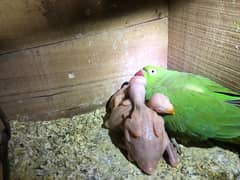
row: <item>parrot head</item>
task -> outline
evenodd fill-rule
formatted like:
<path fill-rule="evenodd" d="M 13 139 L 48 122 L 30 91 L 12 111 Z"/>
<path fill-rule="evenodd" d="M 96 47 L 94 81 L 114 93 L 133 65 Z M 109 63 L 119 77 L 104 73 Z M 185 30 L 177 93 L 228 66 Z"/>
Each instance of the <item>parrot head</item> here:
<path fill-rule="evenodd" d="M 165 73 L 167 70 L 158 66 L 150 65 L 144 67 L 135 74 L 135 76 L 143 76 L 145 78 L 146 82 L 145 89 L 146 87 L 146 100 L 148 100 L 150 99 L 152 95 L 151 90 L 152 92 L 152 85 L 157 84 L 158 81 L 162 80 L 163 76 L 164 77 Z"/>
<path fill-rule="evenodd" d="M 144 68 L 140 70 L 134 75 L 137 76 L 144 76 L 145 80 L 146 78 L 147 85 L 149 85 L 153 84 L 160 78 L 162 73 L 164 73 L 165 69 L 162 68 L 158 66 L 149 65 L 149 66 L 142 67 Z"/>

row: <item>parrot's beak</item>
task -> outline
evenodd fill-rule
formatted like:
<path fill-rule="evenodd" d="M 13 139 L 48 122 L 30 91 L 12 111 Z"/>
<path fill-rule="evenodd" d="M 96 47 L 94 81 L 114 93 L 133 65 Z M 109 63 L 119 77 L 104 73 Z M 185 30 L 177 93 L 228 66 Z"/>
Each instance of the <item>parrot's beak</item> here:
<path fill-rule="evenodd" d="M 144 76 L 144 74 L 142 70 L 138 71 L 137 74 L 136 72 L 134 76 Z"/>

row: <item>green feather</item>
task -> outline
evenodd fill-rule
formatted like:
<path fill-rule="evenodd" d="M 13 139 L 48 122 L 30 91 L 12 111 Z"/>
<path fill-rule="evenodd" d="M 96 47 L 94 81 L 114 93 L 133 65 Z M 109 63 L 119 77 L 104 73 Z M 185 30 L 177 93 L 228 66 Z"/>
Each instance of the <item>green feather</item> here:
<path fill-rule="evenodd" d="M 148 99 L 154 94 L 158 92 L 167 95 L 174 106 L 176 114 L 171 116 L 166 116 L 165 119 L 166 129 L 172 133 L 181 136 L 186 136 L 196 138 L 202 140 L 212 139 L 237 143 L 235 144 L 240 144 L 240 108 L 232 104 L 225 102 L 228 101 L 240 100 L 240 94 L 220 85 L 209 79 L 201 76 L 188 73 L 167 70 L 154 66 L 148 66 L 144 68 L 143 67 L 144 75 L 147 81 L 146 90 L 146 99 Z"/>

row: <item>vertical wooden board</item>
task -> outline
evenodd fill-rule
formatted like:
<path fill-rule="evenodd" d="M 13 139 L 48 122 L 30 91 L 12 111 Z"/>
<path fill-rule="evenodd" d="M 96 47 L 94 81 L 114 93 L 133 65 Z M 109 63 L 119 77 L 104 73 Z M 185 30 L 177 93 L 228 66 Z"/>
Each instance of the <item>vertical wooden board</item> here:
<path fill-rule="evenodd" d="M 239 19 L 240 15 L 240 1 L 222 1 L 220 2 L 215 0 L 207 1 L 199 1 L 195 0 L 187 1 L 179 1 L 171 0 L 169 4 L 169 41 L 168 64 L 169 69 L 175 69 L 181 71 L 187 71 L 206 76 L 224 85 L 237 91 L 240 91 L 240 50 L 239 46 L 240 40 L 240 23 Z"/>
<path fill-rule="evenodd" d="M 157 20 L 128 27 L 123 29 L 113 30 L 96 34 L 84 36 L 81 38 L 40 47 L 16 52 L 0 56 L 0 102 L 3 106 L 9 117 L 13 118 L 24 117 L 26 120 L 40 118 L 44 118 L 49 119 L 63 115 L 73 115 L 71 113 L 82 112 L 103 104 L 107 99 L 119 86 L 139 69 L 148 64 L 155 64 L 166 68 L 167 60 L 167 51 L 168 31 L 167 18 Z"/>
<path fill-rule="evenodd" d="M 121 1 L 115 0 L 70 0 L 66 1 L 46 0 L 10 0 L 1 0 L 0 7 L 0 54 L 8 53 L 14 51 L 50 44 L 56 43 L 60 41 L 67 41 L 72 39 L 81 38 L 82 36 L 90 33 L 93 34 L 114 29 L 122 28 L 153 20 L 159 19 L 167 16 L 167 1 L 163 0 L 152 0 L 148 1 L 140 0 L 135 0 L 129 1 L 125 0 Z"/>

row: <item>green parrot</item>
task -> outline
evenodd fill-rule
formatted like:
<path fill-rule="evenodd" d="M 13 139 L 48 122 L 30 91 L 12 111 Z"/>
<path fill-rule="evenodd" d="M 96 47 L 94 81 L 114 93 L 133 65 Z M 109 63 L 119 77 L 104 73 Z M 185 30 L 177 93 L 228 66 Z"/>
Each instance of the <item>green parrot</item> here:
<path fill-rule="evenodd" d="M 175 109 L 175 114 L 171 115 L 165 116 L 165 125 L 168 132 L 172 135 L 185 139 L 186 137 L 194 141 L 205 140 L 213 140 L 229 142 L 240 145 L 240 94 L 229 89 L 207 78 L 189 73 L 169 70 L 156 66 L 147 66 L 135 74 L 136 75 L 144 76 L 146 80 L 146 100 L 149 100 L 154 93 L 161 93 L 168 96 Z"/>

